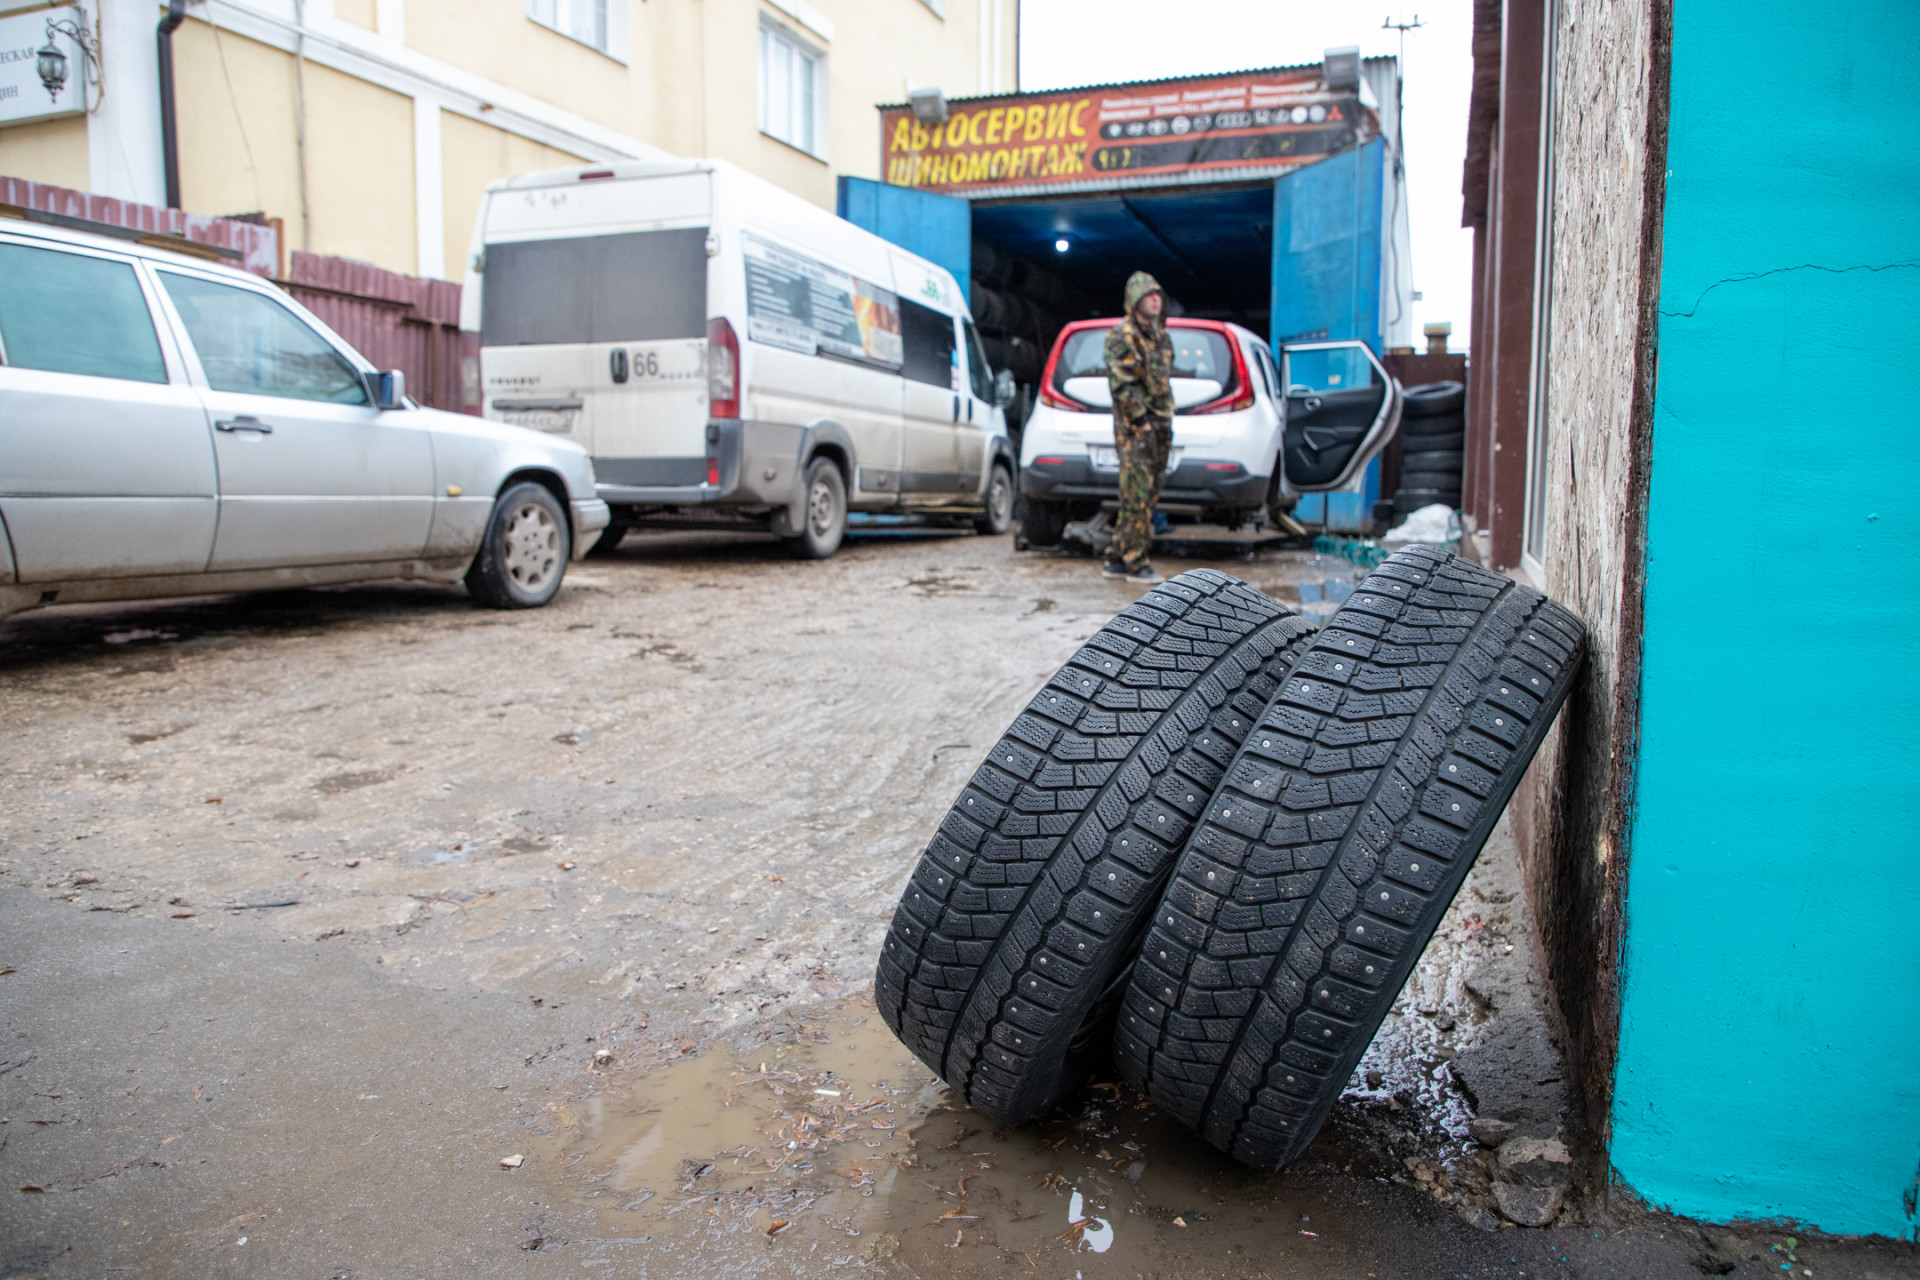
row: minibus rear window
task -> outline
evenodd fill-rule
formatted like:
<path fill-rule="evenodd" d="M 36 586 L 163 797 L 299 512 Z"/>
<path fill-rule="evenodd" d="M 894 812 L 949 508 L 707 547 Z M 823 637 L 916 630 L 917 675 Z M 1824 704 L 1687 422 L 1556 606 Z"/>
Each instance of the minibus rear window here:
<path fill-rule="evenodd" d="M 485 249 L 481 342 L 488 346 L 572 344 L 704 338 L 707 324 L 705 226 L 553 240 L 490 243 Z"/>

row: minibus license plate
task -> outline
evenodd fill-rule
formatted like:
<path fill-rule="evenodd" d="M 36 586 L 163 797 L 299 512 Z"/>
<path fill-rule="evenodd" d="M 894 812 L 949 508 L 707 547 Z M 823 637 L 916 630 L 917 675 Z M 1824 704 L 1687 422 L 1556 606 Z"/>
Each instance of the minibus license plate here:
<path fill-rule="evenodd" d="M 578 410 L 515 410 L 503 412 L 503 419 L 512 425 L 554 433 L 567 433 L 572 430 Z"/>

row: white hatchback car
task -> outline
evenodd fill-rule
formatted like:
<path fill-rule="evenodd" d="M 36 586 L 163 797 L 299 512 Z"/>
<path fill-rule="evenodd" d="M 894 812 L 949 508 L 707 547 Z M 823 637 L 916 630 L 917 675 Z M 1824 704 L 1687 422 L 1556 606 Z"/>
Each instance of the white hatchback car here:
<path fill-rule="evenodd" d="M 405 397 L 403 375 L 379 371 L 304 309 L 254 275 L 140 243 L 25 221 L 0 223 L 0 617 L 43 605 L 291 587 L 393 577 L 465 582 L 476 600 L 501 609 L 543 606 L 557 593 L 569 559 L 585 550 L 610 520 L 584 449 L 539 432 L 421 407 Z"/>
<path fill-rule="evenodd" d="M 1175 354 L 1171 387 L 1176 407 L 1172 448 L 1161 496 L 1160 508 L 1237 528 L 1265 508 L 1276 518 L 1291 510 L 1302 494 L 1345 489 L 1392 438 L 1399 424 L 1402 397 L 1399 385 L 1362 341 L 1295 343 L 1284 347 L 1278 370 L 1264 340 L 1236 323 L 1175 317 L 1167 323 Z M 1118 465 L 1103 352 L 1106 335 L 1118 319 L 1074 322 L 1061 330 L 1042 375 L 1038 401 L 1024 428 L 1021 451 L 1022 534 L 1031 546 L 1057 544 L 1067 523 L 1117 506 Z"/>

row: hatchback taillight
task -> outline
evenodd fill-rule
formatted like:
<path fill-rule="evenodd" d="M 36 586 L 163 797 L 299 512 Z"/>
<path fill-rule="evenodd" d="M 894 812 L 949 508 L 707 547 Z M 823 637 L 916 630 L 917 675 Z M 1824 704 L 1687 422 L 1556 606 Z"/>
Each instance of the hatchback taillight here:
<path fill-rule="evenodd" d="M 740 352 L 736 335 L 727 319 L 718 317 L 709 320 L 707 362 L 709 406 L 710 418 L 740 418 L 739 378 Z"/>

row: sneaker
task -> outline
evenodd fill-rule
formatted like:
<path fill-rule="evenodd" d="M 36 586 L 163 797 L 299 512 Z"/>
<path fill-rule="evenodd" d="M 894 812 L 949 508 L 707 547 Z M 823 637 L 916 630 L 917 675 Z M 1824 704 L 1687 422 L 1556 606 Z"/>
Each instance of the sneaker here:
<path fill-rule="evenodd" d="M 1143 561 L 1137 568 L 1125 575 L 1129 581 L 1145 585 L 1157 584 L 1164 581 L 1163 577 L 1156 572 L 1149 563 Z"/>
<path fill-rule="evenodd" d="M 1103 575 L 1113 577 L 1126 577 L 1129 573 L 1123 560 L 1119 558 L 1109 558 L 1102 567 Z"/>

